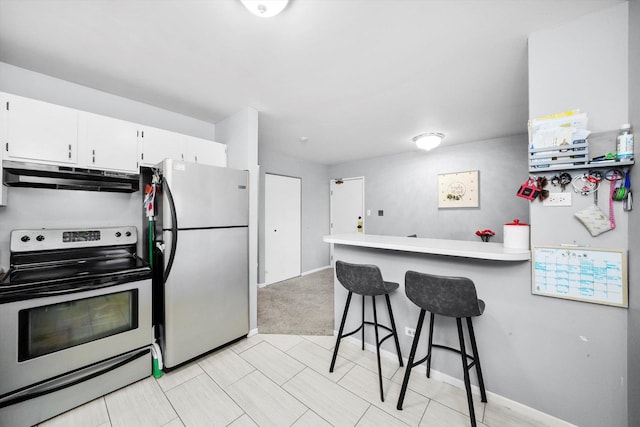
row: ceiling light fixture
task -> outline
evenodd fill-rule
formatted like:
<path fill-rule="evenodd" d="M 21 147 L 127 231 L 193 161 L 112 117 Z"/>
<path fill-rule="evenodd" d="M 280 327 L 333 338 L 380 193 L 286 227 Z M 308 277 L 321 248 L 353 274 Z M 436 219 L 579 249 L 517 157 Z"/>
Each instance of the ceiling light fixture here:
<path fill-rule="evenodd" d="M 282 12 L 287 5 L 289 0 L 241 0 L 242 4 L 251 12 L 256 15 L 263 18 L 272 17 Z"/>
<path fill-rule="evenodd" d="M 435 132 L 431 132 L 418 135 L 412 138 L 412 140 L 418 148 L 428 151 L 433 149 L 440 145 L 445 135 L 443 133 Z"/>

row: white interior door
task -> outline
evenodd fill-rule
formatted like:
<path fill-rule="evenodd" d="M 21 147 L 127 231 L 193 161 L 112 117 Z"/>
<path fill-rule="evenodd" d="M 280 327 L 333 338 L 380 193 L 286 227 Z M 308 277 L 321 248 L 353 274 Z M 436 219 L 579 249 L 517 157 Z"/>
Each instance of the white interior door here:
<path fill-rule="evenodd" d="M 301 272 L 301 179 L 271 174 L 265 174 L 265 283 L 269 284 L 299 276 Z"/>
<path fill-rule="evenodd" d="M 330 185 L 330 199 L 331 221 L 330 228 L 331 234 L 335 234 L 365 232 L 364 213 L 364 177 L 351 178 L 335 180 L 331 180 Z"/>

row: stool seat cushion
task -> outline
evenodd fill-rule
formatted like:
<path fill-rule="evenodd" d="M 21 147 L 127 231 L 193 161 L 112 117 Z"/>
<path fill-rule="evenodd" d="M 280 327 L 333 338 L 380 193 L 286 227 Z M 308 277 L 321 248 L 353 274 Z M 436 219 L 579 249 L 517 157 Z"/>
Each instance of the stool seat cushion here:
<path fill-rule="evenodd" d="M 399 288 L 399 284 L 392 282 L 385 282 L 378 267 L 374 265 L 364 264 L 353 264 L 340 261 L 336 261 L 336 275 L 340 283 L 348 290 L 356 294 L 368 296 L 373 296 L 389 294 Z"/>
<path fill-rule="evenodd" d="M 385 293 L 390 293 L 398 289 L 400 284 L 393 282 L 384 281 L 384 287 L 387 292 Z"/>
<path fill-rule="evenodd" d="M 415 304 L 426 311 L 439 315 L 458 318 L 480 316 L 483 312 L 486 304 L 477 298 L 474 284 L 469 278 L 459 277 L 440 276 L 412 271 L 407 271 L 405 278 L 405 291 L 409 299 Z"/>

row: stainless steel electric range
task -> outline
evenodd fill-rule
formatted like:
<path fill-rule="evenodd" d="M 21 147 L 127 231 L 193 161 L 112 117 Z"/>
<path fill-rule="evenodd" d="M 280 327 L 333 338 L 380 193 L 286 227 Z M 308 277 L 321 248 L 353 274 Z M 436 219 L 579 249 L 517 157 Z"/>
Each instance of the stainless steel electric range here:
<path fill-rule="evenodd" d="M 136 255 L 137 232 L 135 227 L 111 227 L 107 228 L 15 230 L 11 232 L 10 269 L 0 285 L 0 426 L 30 426 L 150 375 L 152 366 L 150 348 L 153 339 L 151 270 L 147 264 Z"/>

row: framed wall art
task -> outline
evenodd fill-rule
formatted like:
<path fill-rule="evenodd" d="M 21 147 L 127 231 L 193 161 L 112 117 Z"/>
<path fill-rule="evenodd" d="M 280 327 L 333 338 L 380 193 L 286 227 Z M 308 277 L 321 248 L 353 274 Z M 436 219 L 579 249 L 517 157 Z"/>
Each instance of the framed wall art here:
<path fill-rule="evenodd" d="M 438 208 L 474 208 L 479 207 L 479 170 L 440 174 L 438 176 Z"/>

